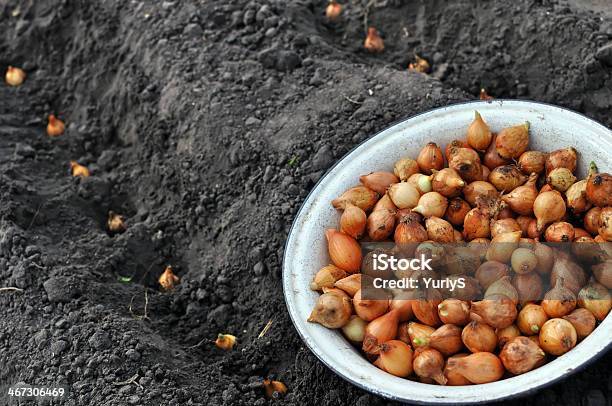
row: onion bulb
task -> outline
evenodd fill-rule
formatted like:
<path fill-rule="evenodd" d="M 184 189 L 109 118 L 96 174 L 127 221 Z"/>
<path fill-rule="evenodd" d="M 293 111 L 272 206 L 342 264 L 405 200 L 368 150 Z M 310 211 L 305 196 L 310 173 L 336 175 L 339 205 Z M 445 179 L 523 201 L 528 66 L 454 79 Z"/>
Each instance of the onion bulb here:
<path fill-rule="evenodd" d="M 374 241 L 381 241 L 385 240 L 393 233 L 395 225 L 395 212 L 385 209 L 374 211 L 367 217 L 367 229 L 369 238 Z"/>
<path fill-rule="evenodd" d="M 420 347 L 425 347 L 429 345 L 429 339 L 431 335 L 436 330 L 433 327 L 415 322 L 409 322 L 407 327 L 407 331 L 409 338 L 410 342 L 415 348 Z"/>
<path fill-rule="evenodd" d="M 511 160 L 501 157 L 498 152 L 496 146 L 496 137 L 498 136 L 493 136 L 492 140 L 484 155 L 483 160 L 484 165 L 490 170 L 492 170 L 497 167 L 508 164 L 512 161 Z M 487 176 L 485 179 L 489 178 Z"/>
<path fill-rule="evenodd" d="M 464 187 L 463 192 L 466 201 L 472 206 L 476 206 L 477 202 L 477 198 L 481 197 L 482 198 L 487 199 L 497 198 L 499 197 L 499 193 L 495 187 L 491 183 L 483 181 L 475 181 Z"/>
<path fill-rule="evenodd" d="M 496 333 L 498 340 L 498 347 L 503 348 L 506 343 L 512 339 L 521 335 L 521 332 L 515 324 L 509 326 L 502 329 L 496 329 Z"/>
<path fill-rule="evenodd" d="M 544 299 L 541 304 L 542 308 L 550 318 L 558 318 L 567 315 L 575 309 L 577 303 L 575 294 L 564 285 L 564 279 L 559 278 L 552 289 L 545 294 Z"/>
<path fill-rule="evenodd" d="M 484 121 L 478 111 L 475 111 L 475 117 L 473 121 L 468 128 L 467 133 L 467 141 L 470 146 L 476 150 L 480 150 L 482 151 L 486 150 L 491 142 L 492 138 L 492 134 L 488 125 Z"/>
<path fill-rule="evenodd" d="M 612 206 L 612 175 L 605 173 L 599 173 L 595 174 L 593 173 L 587 178 L 586 196 L 588 200 L 596 206 L 601 207 Z"/>
<path fill-rule="evenodd" d="M 360 208 L 352 204 L 347 203 L 343 212 L 340 219 L 340 231 L 356 239 L 360 239 L 365 230 L 366 225 L 367 217 L 364 211 Z"/>
<path fill-rule="evenodd" d="M 455 241 L 454 230 L 451 224 L 445 220 L 438 217 L 433 216 L 425 220 L 425 227 L 427 231 L 428 239 L 436 242 L 445 243 L 451 243 Z"/>
<path fill-rule="evenodd" d="M 417 243 L 418 243 L 428 240 L 428 232 L 418 221 L 416 217 L 412 215 L 406 215 L 400 219 L 396 228 L 394 235 L 394 241 L 399 246 L 408 246 L 406 247 L 414 246 L 411 248 L 416 249 Z"/>
<path fill-rule="evenodd" d="M 550 278 L 551 282 L 559 283 L 560 279 L 563 281 L 563 285 L 575 294 L 577 294 L 587 281 L 587 277 L 582 267 L 570 259 L 569 255 L 559 251 L 557 251 L 555 260 L 552 269 Z"/>
<path fill-rule="evenodd" d="M 380 36 L 376 28 L 372 27 L 368 27 L 367 35 L 364 41 L 364 47 L 368 52 L 373 53 L 378 53 L 383 52 L 385 48 L 383 39 Z"/>
<path fill-rule="evenodd" d="M 346 278 L 347 274 L 345 271 L 335 266 L 330 264 L 320 269 L 315 275 L 313 280 L 310 285 L 311 289 L 316 291 L 324 288 L 330 288 L 334 287 L 335 283 L 341 279 Z"/>
<path fill-rule="evenodd" d="M 535 270 L 538 264 L 537 258 L 533 250 L 526 248 L 518 248 L 511 254 L 511 262 L 512 268 L 516 273 L 521 274 L 526 274 Z"/>
<path fill-rule="evenodd" d="M 505 219 L 492 220 L 490 228 L 491 228 L 491 237 L 495 238 L 494 237 L 499 234 L 507 233 L 507 232 L 522 231 L 520 226 L 516 220 L 512 218 L 503 218 Z"/>
<path fill-rule="evenodd" d="M 547 245 L 540 243 L 536 241 L 534 247 L 534 253 L 538 261 L 538 265 L 536 269 L 539 274 L 545 275 L 550 273 L 553 267 L 555 261 L 553 249 Z"/>
<path fill-rule="evenodd" d="M 569 321 L 558 318 L 554 318 L 549 320 L 542 326 L 539 337 L 540 347 L 546 352 L 552 355 L 559 356 L 571 350 L 576 345 L 577 339 L 577 334 L 575 329 Z"/>
<path fill-rule="evenodd" d="M 452 158 L 449 162 L 449 167 L 455 170 L 465 181 L 469 182 L 483 180 L 482 175 L 483 173 L 479 156 L 477 152 L 470 148 L 460 148 L 452 154 Z"/>
<path fill-rule="evenodd" d="M 612 306 L 612 297 L 608 289 L 604 286 L 593 281 L 580 290 L 578 297 L 578 306 L 587 309 L 593 314 L 598 321 L 603 321 L 611 310 Z"/>
<path fill-rule="evenodd" d="M 417 162 L 410 158 L 403 158 L 399 160 L 394 164 L 394 174 L 403 182 L 407 181 L 409 178 L 415 174 L 418 174 L 420 170 Z"/>
<path fill-rule="evenodd" d="M 489 288 L 490 285 L 499 280 L 510 275 L 509 269 L 507 265 L 503 263 L 496 261 L 488 261 L 481 264 L 478 268 L 475 274 L 475 277 L 479 283 L 485 290 Z"/>
<path fill-rule="evenodd" d="M 518 158 L 527 150 L 529 142 L 529 123 L 527 123 L 511 127 L 505 128 L 499 132 L 496 138 L 496 147 L 498 152 L 501 157 L 509 159 L 514 159 Z"/>
<path fill-rule="evenodd" d="M 598 235 L 600 224 L 601 226 L 600 220 L 601 208 L 597 207 L 593 207 L 585 214 L 583 223 L 586 230 L 593 235 Z"/>
<path fill-rule="evenodd" d="M 352 315 L 349 320 L 347 324 L 342 327 L 342 331 L 346 338 L 350 341 L 357 344 L 361 344 L 363 342 L 366 328 L 368 323 L 362 319 L 355 315 Z"/>
<path fill-rule="evenodd" d="M 380 350 L 379 346 L 383 343 L 396 338 L 398 330 L 399 317 L 399 312 L 396 310 L 392 310 L 370 322 L 366 328 L 365 334 L 362 347 L 363 351 L 369 354 L 378 354 Z"/>
<path fill-rule="evenodd" d="M 424 324 L 435 327 L 441 324 L 438 314 L 438 306 L 442 301 L 442 295 L 435 289 L 430 288 L 423 292 L 419 292 L 420 296 L 415 299 L 412 303 L 412 309 L 415 317 Z"/>
<path fill-rule="evenodd" d="M 389 307 L 391 310 L 395 309 L 399 312 L 398 317 L 400 322 L 407 321 L 413 318 L 412 303 L 412 296 L 410 292 L 401 291 L 398 295 L 397 293 L 390 302 Z"/>
<path fill-rule="evenodd" d="M 459 149 L 460 148 L 465 148 L 469 147 L 468 143 L 466 141 L 455 139 L 448 143 L 445 148 L 445 156 L 447 161 L 450 162 L 453 156 Z"/>
<path fill-rule="evenodd" d="M 478 207 L 470 210 L 465 216 L 463 226 L 463 235 L 466 240 L 470 241 L 477 238 L 486 238 L 490 236 L 490 218 L 488 214 L 484 212 L 481 208 Z"/>
<path fill-rule="evenodd" d="M 322 294 L 318 299 L 313 310 L 309 316 L 308 321 L 318 323 L 328 328 L 333 329 L 341 328 L 349 322 L 350 317 L 352 314 L 352 308 L 350 299 L 347 295 L 336 289 L 336 290 Z"/>
<path fill-rule="evenodd" d="M 393 203 L 400 209 L 408 208 L 411 209 L 415 207 L 418 203 L 419 197 L 420 199 L 420 194 L 416 187 L 411 184 L 407 182 L 402 182 L 400 183 L 396 183 L 390 186 L 388 190 L 389 195 Z"/>
<path fill-rule="evenodd" d="M 463 345 L 461 337 L 461 329 L 453 324 L 445 324 L 434 331 L 429 338 L 429 346 L 437 350 L 445 356 L 447 357 L 456 353 L 462 349 Z"/>
<path fill-rule="evenodd" d="M 63 121 L 57 118 L 53 113 L 48 116 L 48 122 L 46 130 L 47 131 L 47 135 L 51 137 L 55 137 L 59 136 L 63 134 L 65 130 L 65 125 Z"/>
<path fill-rule="evenodd" d="M 480 352 L 493 352 L 498 344 L 498 338 L 494 330 L 489 325 L 475 321 L 471 321 L 468 325 L 464 327 L 461 334 L 461 338 L 466 347 L 473 353 Z"/>
<path fill-rule="evenodd" d="M 70 161 L 70 165 L 71 173 L 73 177 L 88 177 L 90 176 L 90 172 L 88 168 L 86 166 L 82 165 L 75 161 Z"/>
<path fill-rule="evenodd" d="M 225 350 L 231 350 L 236 345 L 237 341 L 237 337 L 233 335 L 229 334 L 218 334 L 217 338 L 215 341 L 215 345 L 219 348 Z"/>
<path fill-rule="evenodd" d="M 520 303 L 524 303 L 540 299 L 542 296 L 544 287 L 540 275 L 536 272 L 532 272 L 525 274 L 516 274 L 513 279 L 512 282 L 518 293 Z"/>
<path fill-rule="evenodd" d="M 535 368 L 545 357 L 545 353 L 536 343 L 525 337 L 516 337 L 508 342 L 503 348 L 500 354 L 500 358 L 505 368 L 513 374 L 517 375 L 525 373 Z"/>
<path fill-rule="evenodd" d="M 384 371 L 399 377 L 406 377 L 413 373 L 413 352 L 409 345 L 399 340 L 390 340 L 380 345 L 380 349 L 379 356 L 373 364 Z"/>
<path fill-rule="evenodd" d="M 503 295 L 490 295 L 485 299 L 478 302 L 473 302 L 470 310 L 474 313 L 482 318 L 485 323 L 495 328 L 503 328 L 513 324 L 517 316 L 517 311 L 515 303 L 509 298 Z"/>
<path fill-rule="evenodd" d="M 444 374 L 447 379 L 447 386 L 460 386 L 471 385 L 471 382 L 461 375 L 448 369 L 448 359 L 447 362 L 444 370 Z M 467 356 L 469 354 L 461 353 L 459 354 L 452 355 L 449 359 L 456 358 L 462 358 Z"/>
<path fill-rule="evenodd" d="M 344 209 L 348 203 L 352 204 L 362 209 L 363 211 L 368 212 L 373 208 L 377 201 L 379 196 L 376 192 L 364 186 L 356 186 L 347 190 L 339 197 L 333 200 L 332 203 L 333 207 L 337 209 Z"/>
<path fill-rule="evenodd" d="M 415 212 L 422 214 L 426 218 L 434 216 L 437 217 L 441 217 L 445 214 L 448 204 L 447 198 L 441 194 L 437 192 L 430 192 L 422 195 L 419 200 L 417 206 L 412 209 Z"/>
<path fill-rule="evenodd" d="M 118 214 L 111 210 L 110 210 L 108 214 L 107 223 L 107 228 L 110 233 L 120 233 L 124 232 L 127 228 L 125 221 L 125 216 Z"/>
<path fill-rule="evenodd" d="M 459 226 L 464 224 L 464 220 L 467 214 L 471 209 L 470 205 L 464 200 L 458 197 L 455 197 L 448 202 L 447 209 L 443 218 L 455 226 Z"/>
<path fill-rule="evenodd" d="M 475 384 L 481 384 L 493 382 L 501 379 L 504 373 L 504 368 L 500 359 L 492 353 L 486 352 L 478 352 L 465 357 L 449 358 L 447 365 L 447 371 L 459 374 L 463 376 L 471 382 Z"/>
<path fill-rule="evenodd" d="M 600 217 L 599 236 L 600 236 L 607 241 L 612 241 L 612 207 L 605 207 L 601 209 Z"/>
<path fill-rule="evenodd" d="M 542 231 L 546 225 L 561 220 L 564 216 L 566 212 L 566 206 L 562 196 L 558 191 L 545 191 L 547 192 L 540 193 L 535 200 L 533 205 L 533 209 L 537 222 L 536 226 L 538 231 Z"/>
<path fill-rule="evenodd" d="M 328 251 L 333 264 L 350 273 L 355 273 L 359 271 L 361 264 L 362 257 L 361 248 L 358 242 L 353 238 L 334 229 L 328 229 L 325 233 L 328 244 Z"/>
<path fill-rule="evenodd" d="M 574 238 L 575 234 L 574 227 L 570 223 L 564 222 L 556 222 L 547 227 L 545 234 L 545 238 L 547 242 L 572 242 Z"/>
<path fill-rule="evenodd" d="M 528 336 L 538 334 L 544 324 L 548 319 L 548 315 L 540 305 L 530 303 L 523 307 L 517 316 L 517 326 L 522 333 Z"/>
<path fill-rule="evenodd" d="M 361 183 L 368 188 L 380 194 L 381 195 L 385 194 L 390 185 L 397 183 L 400 181 L 397 176 L 390 172 L 382 171 L 377 172 L 373 172 L 367 175 L 363 175 L 359 178 Z"/>
<path fill-rule="evenodd" d="M 444 159 L 443 154 L 440 148 L 434 142 L 429 142 L 419 153 L 417 158 L 417 162 L 422 172 L 429 175 L 433 174 L 432 170 L 442 170 L 444 167 Z"/>
<path fill-rule="evenodd" d="M 486 258 L 489 261 L 496 261 L 504 263 L 509 261 L 513 252 L 517 247 L 522 234 L 521 230 L 512 232 L 500 234 L 493 238 L 487 251 Z"/>
<path fill-rule="evenodd" d="M 518 164 L 519 169 L 525 174 L 529 175 L 533 173 L 540 174 L 544 171 L 545 167 L 545 163 L 547 158 L 547 154 L 543 152 L 539 151 L 526 151 L 519 157 Z"/>
<path fill-rule="evenodd" d="M 431 180 L 432 187 L 433 191 L 437 192 L 446 197 L 457 197 L 461 192 L 461 190 L 466 184 L 457 172 L 457 171 L 451 168 L 446 168 L 435 172 Z"/>
<path fill-rule="evenodd" d="M 328 4 L 326 7 L 325 13 L 326 17 L 329 21 L 334 22 L 338 20 L 342 12 L 342 5 L 340 4 L 335 0 L 329 0 Z"/>
<path fill-rule="evenodd" d="M 498 295 L 502 295 L 510 299 L 513 303 L 517 304 L 520 298 L 518 292 L 512 283 L 510 276 L 504 276 L 499 279 L 491 283 L 486 290 L 484 295 L 485 299 L 491 297 L 495 297 Z"/>
<path fill-rule="evenodd" d="M 371 321 L 381 316 L 387 312 L 389 305 L 389 299 L 363 299 L 362 296 L 363 292 L 361 288 L 355 294 L 353 298 L 353 304 L 356 314 L 362 319 L 366 321 Z"/>
<path fill-rule="evenodd" d="M 445 364 L 443 355 L 437 350 L 430 348 L 425 348 L 425 349 L 418 351 L 415 355 L 413 362 L 413 367 L 415 374 L 421 378 L 432 379 L 441 385 L 445 385 L 447 383 L 447 379 L 444 374 L 443 371 Z"/>
<path fill-rule="evenodd" d="M 16 87 L 21 85 L 25 81 L 26 75 L 25 71 L 21 69 L 16 67 L 8 66 L 5 76 L 5 80 L 8 85 Z"/>
<path fill-rule="evenodd" d="M 503 196 L 502 200 L 508 204 L 513 211 L 523 216 L 530 216 L 533 212 L 533 205 L 538 195 L 538 191 L 536 187 L 537 178 L 538 178 L 537 174 L 531 174 L 527 182 L 523 185 L 517 187 L 508 194 Z"/>
<path fill-rule="evenodd" d="M 469 306 L 467 302 L 460 300 L 451 298 L 443 301 L 438 305 L 438 315 L 441 321 L 445 324 L 453 324 L 459 326 L 466 325 L 469 321 Z"/>
<path fill-rule="evenodd" d="M 357 273 L 356 274 L 352 274 L 338 280 L 334 283 L 334 287 L 344 291 L 346 293 L 351 297 L 354 297 L 357 292 L 362 288 L 362 282 L 365 286 L 366 282 L 365 278 L 368 278 L 368 275 Z M 333 266 L 332 264 L 328 266 Z"/>
<path fill-rule="evenodd" d="M 593 205 L 587 200 L 586 195 L 587 180 L 584 179 L 574 183 L 569 187 L 565 193 L 568 207 L 574 214 L 582 213 L 586 211 Z"/>
<path fill-rule="evenodd" d="M 572 173 L 575 171 L 577 162 L 577 154 L 576 150 L 572 147 L 556 150 L 550 153 L 547 158 L 545 165 L 546 173 L 547 175 L 553 170 L 557 168 L 565 168 L 569 169 Z"/>
<path fill-rule="evenodd" d="M 390 198 L 388 194 L 384 194 L 376 203 L 371 211 L 375 211 L 384 209 L 389 210 L 395 212 L 397 212 L 397 208 Z"/>
<path fill-rule="evenodd" d="M 599 264 L 592 266 L 591 270 L 596 280 L 602 285 L 609 289 L 612 289 L 612 260 L 609 259 Z"/>
<path fill-rule="evenodd" d="M 560 192 L 564 192 L 568 190 L 570 186 L 574 184 L 576 180 L 576 178 L 570 170 L 566 168 L 556 168 L 551 171 L 548 175 L 546 179 L 547 183 L 554 189 Z"/>
<path fill-rule="evenodd" d="M 492 170 L 489 175 L 488 181 L 495 186 L 496 189 L 500 191 L 511 191 L 524 183 L 528 178 L 514 165 L 503 165 Z"/>
<path fill-rule="evenodd" d="M 578 308 L 568 315 L 564 316 L 563 315 L 563 319 L 570 322 L 575 329 L 579 340 L 583 339 L 592 333 L 596 326 L 596 319 L 592 313 L 588 310 L 583 308 Z"/>

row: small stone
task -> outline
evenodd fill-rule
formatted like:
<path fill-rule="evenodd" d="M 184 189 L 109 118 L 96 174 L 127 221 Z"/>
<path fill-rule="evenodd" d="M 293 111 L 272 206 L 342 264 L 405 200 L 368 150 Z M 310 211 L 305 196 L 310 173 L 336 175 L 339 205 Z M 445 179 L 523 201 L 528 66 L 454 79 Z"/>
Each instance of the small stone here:
<path fill-rule="evenodd" d="M 66 341 L 62 340 L 60 340 L 53 342 L 50 346 L 50 350 L 52 354 L 52 356 L 56 357 L 62 353 L 67 349 L 69 345 Z"/>
<path fill-rule="evenodd" d="M 88 342 L 90 346 L 98 350 L 103 350 L 109 348 L 111 345 L 111 341 L 109 336 L 106 332 L 102 330 L 98 330 L 89 338 Z"/>
<path fill-rule="evenodd" d="M 200 25 L 193 23 L 189 23 L 191 24 L 186 25 L 183 31 L 183 34 L 187 36 L 195 38 L 195 37 L 202 36 L 203 32 L 202 27 L 201 29 Z"/>
<path fill-rule="evenodd" d="M 324 145 L 317 151 L 312 159 L 311 169 L 315 171 L 326 169 L 330 166 L 333 161 L 333 157 L 332 150 L 331 146 L 328 145 Z"/>
<path fill-rule="evenodd" d="M 256 276 L 262 276 L 265 272 L 266 269 L 264 263 L 260 261 L 261 262 L 256 263 L 253 269 Z"/>
<path fill-rule="evenodd" d="M 52 277 L 44 282 L 43 286 L 50 302 L 68 302 L 72 299 L 80 295 L 81 289 L 75 281 L 69 278 L 61 277 Z"/>
<path fill-rule="evenodd" d="M 252 126 L 259 125 L 261 122 L 261 120 L 251 116 L 246 119 L 245 124 L 247 126 Z"/>
<path fill-rule="evenodd" d="M 134 349 L 128 349 L 125 354 L 130 360 L 137 361 L 141 358 L 141 354 L 139 352 Z"/>
<path fill-rule="evenodd" d="M 281 71 L 290 71 L 298 67 L 301 63 L 301 59 L 295 52 L 291 51 L 280 51 L 278 55 L 277 69 Z"/>
<path fill-rule="evenodd" d="M 255 21 L 255 17 L 256 13 L 254 10 L 250 9 L 246 10 L 243 16 L 243 23 L 245 26 L 249 26 L 250 25 Z"/>
<path fill-rule="evenodd" d="M 29 145 L 28 144 L 20 143 L 16 143 L 15 148 L 15 153 L 20 156 L 25 157 L 34 157 L 35 155 L 35 149 Z"/>

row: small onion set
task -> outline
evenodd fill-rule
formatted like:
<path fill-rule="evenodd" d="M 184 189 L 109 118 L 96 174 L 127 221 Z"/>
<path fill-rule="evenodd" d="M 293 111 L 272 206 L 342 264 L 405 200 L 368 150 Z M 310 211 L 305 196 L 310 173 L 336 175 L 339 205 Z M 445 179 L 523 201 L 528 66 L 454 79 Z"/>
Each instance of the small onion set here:
<path fill-rule="evenodd" d="M 612 175 L 600 173 L 592 162 L 586 179 L 576 179 L 577 151 L 570 147 L 548 153 L 529 149 L 530 123 L 518 123 L 494 134 L 478 112 L 463 138 L 443 147 L 429 141 L 414 158 L 404 157 L 393 164 L 392 168 L 359 176 L 360 185 L 352 187 L 330 203 L 341 212 L 338 227 L 324 230 L 330 263 L 314 274 L 310 288 L 321 293 L 307 321 L 340 331 L 372 364 L 392 375 L 431 384 L 459 386 L 493 382 L 509 376 L 526 373 L 571 350 L 606 318 L 612 307 L 612 249 L 607 242 L 612 241 Z M 405 260 L 429 257 L 432 269 L 376 271 L 373 267 L 375 255 L 384 253 Z M 396 281 L 407 278 L 438 283 L 398 288 L 377 288 L 375 297 L 369 289 L 377 276 Z M 392 243 L 382 248 L 373 248 L 376 242 Z M 464 282 L 460 289 L 449 288 L 460 280 Z"/>

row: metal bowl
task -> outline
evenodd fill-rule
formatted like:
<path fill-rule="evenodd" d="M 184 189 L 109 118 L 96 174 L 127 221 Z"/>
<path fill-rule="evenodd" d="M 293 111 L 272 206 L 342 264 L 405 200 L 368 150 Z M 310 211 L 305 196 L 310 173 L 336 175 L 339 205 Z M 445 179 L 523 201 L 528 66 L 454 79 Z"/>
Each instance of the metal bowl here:
<path fill-rule="evenodd" d="M 478 110 L 494 132 L 526 120 L 530 122 L 531 148 L 547 151 L 573 145 L 579 152 L 578 173 L 584 177 L 589 160 L 594 160 L 603 172 L 612 169 L 612 131 L 585 116 L 556 106 L 533 102 L 513 100 L 496 100 L 492 102 L 468 102 L 432 110 L 397 123 L 360 144 L 331 168 L 310 193 L 294 221 L 285 249 L 283 268 L 283 286 L 288 309 L 296 329 L 310 350 L 335 373 L 358 387 L 390 399 L 406 402 L 428 404 L 462 404 L 488 402 L 528 394 L 569 375 L 605 353 L 612 341 L 612 317 L 608 316 L 594 332 L 568 353 L 543 366 L 525 374 L 488 384 L 458 387 L 449 387 L 424 384 L 396 377 L 382 371 L 366 360 L 339 332 L 306 321 L 319 294 L 309 289 L 309 284 L 316 271 L 329 262 L 323 229 L 337 226 L 339 215 L 329 202 L 348 188 L 358 183 L 358 175 L 377 170 L 391 170 L 394 162 L 404 156 L 416 157 L 420 148 L 431 140 L 443 145 L 453 139 L 465 137 L 466 130 L 473 118 L 474 110 Z"/>

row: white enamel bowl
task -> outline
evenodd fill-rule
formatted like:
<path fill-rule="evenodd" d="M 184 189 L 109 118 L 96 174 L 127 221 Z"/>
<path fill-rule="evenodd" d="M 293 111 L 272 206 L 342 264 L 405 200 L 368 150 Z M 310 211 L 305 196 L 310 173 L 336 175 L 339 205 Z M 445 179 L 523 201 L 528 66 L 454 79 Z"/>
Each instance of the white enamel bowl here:
<path fill-rule="evenodd" d="M 323 229 L 337 226 L 339 215 L 329 202 L 348 188 L 358 183 L 358 175 L 378 170 L 391 170 L 394 162 L 404 156 L 416 157 L 419 149 L 431 140 L 443 146 L 451 140 L 465 137 L 466 130 L 473 118 L 474 110 L 478 110 L 495 133 L 504 127 L 530 121 L 531 149 L 550 151 L 571 145 L 579 151 L 579 174 L 583 177 L 589 161 L 594 160 L 603 172 L 612 169 L 612 131 L 582 115 L 556 106 L 532 102 L 496 100 L 492 102 L 469 102 L 436 109 L 399 122 L 362 143 L 333 166 L 315 187 L 307 198 L 294 221 L 285 249 L 283 269 L 283 284 L 287 307 L 296 329 L 310 350 L 326 365 L 338 375 L 361 388 L 390 399 L 413 403 L 436 404 L 460 404 L 488 402 L 526 394 L 566 377 L 606 352 L 612 340 L 612 320 L 610 316 L 588 337 L 571 351 L 544 366 L 522 375 L 489 384 L 460 387 L 449 387 L 429 385 L 395 377 L 382 371 L 367 361 L 340 333 L 306 321 L 319 295 L 309 289 L 309 284 L 316 271 L 329 262 Z"/>

